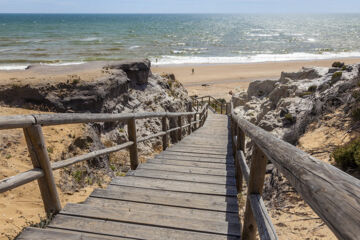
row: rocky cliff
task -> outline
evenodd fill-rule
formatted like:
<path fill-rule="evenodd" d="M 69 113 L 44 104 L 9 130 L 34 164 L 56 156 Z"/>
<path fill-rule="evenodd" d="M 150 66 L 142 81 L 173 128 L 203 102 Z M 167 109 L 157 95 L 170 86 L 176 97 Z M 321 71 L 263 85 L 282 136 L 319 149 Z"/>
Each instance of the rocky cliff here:
<path fill-rule="evenodd" d="M 27 80 L 4 84 L 0 86 L 0 105 L 10 107 L 17 107 L 43 111 L 60 112 L 122 113 L 137 112 L 170 112 L 187 111 L 189 100 L 186 89 L 173 78 L 156 75 L 152 74 L 150 69 L 151 63 L 147 59 L 138 61 L 128 61 L 96 64 L 96 71 L 102 73 L 96 74 L 97 78 L 85 77 L 79 73 L 75 73 L 59 78 L 55 81 L 48 79 L 35 80 L 31 83 L 32 76 L 26 79 Z M 128 140 L 126 123 L 120 122 L 107 123 L 85 124 L 83 136 L 76 137 L 68 147 L 68 151 L 64 151 L 61 158 L 65 159 L 86 152 L 122 143 Z M 137 137 L 144 137 L 161 131 L 161 119 L 137 119 Z M 97 158 L 88 162 L 87 173 L 91 172 L 90 168 L 103 169 L 111 172 L 110 168 L 120 168 L 121 172 L 125 172 L 129 167 L 126 161 L 119 166 L 110 162 L 111 155 Z M 159 139 L 153 139 L 139 144 L 139 151 L 140 155 L 149 154 L 162 145 Z M 44 72 L 50 71 L 52 67 L 35 66 L 28 70 L 34 72 L 39 71 Z M 176 121 L 170 120 L 170 127 L 176 126 Z M 118 158 L 128 159 L 123 156 L 114 156 Z M 70 176 L 73 170 L 69 170 Z"/>
<path fill-rule="evenodd" d="M 246 119 L 268 131 L 280 138 L 303 149 L 325 161 L 330 162 L 331 152 L 338 145 L 346 142 L 345 135 L 359 127 L 357 123 L 360 119 L 359 111 L 360 91 L 360 65 L 354 65 L 348 66 L 340 64 L 340 67 L 322 68 L 303 68 L 300 72 L 290 73 L 283 72 L 278 80 L 253 81 L 247 91 L 235 93 L 232 98 L 235 107 L 234 111 Z M 281 192 L 293 191 L 287 182 L 272 165 L 268 163 L 267 170 L 267 178 L 264 195 L 266 200 L 272 200 L 267 204 L 278 205 L 287 205 L 288 199 L 281 197 Z M 252 143 L 247 142 L 247 152 L 251 151 Z M 320 134 L 313 134 L 317 129 L 322 129 Z M 307 143 L 303 140 L 299 141 L 305 134 Z M 319 152 L 323 155 L 315 155 Z M 317 148 L 310 148 L 316 146 Z"/>

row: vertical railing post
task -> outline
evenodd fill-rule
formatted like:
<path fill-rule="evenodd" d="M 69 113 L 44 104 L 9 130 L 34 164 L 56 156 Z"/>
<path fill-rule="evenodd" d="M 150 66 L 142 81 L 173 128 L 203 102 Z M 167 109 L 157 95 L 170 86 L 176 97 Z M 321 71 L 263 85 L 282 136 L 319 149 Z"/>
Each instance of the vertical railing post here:
<path fill-rule="evenodd" d="M 138 152 L 137 145 L 136 126 L 136 122 L 135 118 L 133 118 L 128 121 L 128 133 L 129 141 L 135 142 L 129 147 L 130 157 L 130 165 L 132 170 L 134 170 L 137 168 L 138 164 Z"/>
<path fill-rule="evenodd" d="M 188 124 L 190 124 L 188 128 L 188 135 L 190 135 L 192 130 L 192 126 L 191 123 L 192 119 L 192 115 L 188 115 Z M 188 112 L 192 112 L 192 103 L 190 102 L 188 106 Z"/>
<path fill-rule="evenodd" d="M 264 184 L 266 169 L 267 159 L 259 147 L 255 143 L 252 154 L 252 158 L 250 168 L 250 172 L 248 189 L 246 205 L 243 228 L 242 239 L 247 240 L 252 240 L 256 239 L 256 234 L 257 230 L 256 221 L 254 217 L 250 203 L 249 198 L 251 194 L 262 194 Z"/>
<path fill-rule="evenodd" d="M 195 131 L 198 127 L 198 123 L 196 123 L 195 123 L 193 127 L 193 131 Z M 197 120 L 197 113 L 195 113 L 194 116 L 194 121 L 196 122 Z"/>
<path fill-rule="evenodd" d="M 55 183 L 50 161 L 41 127 L 40 125 L 35 125 L 30 127 L 24 128 L 24 132 L 28 148 L 34 168 L 41 168 L 45 174 L 42 178 L 38 179 L 38 183 L 44 205 L 45 210 L 48 215 L 52 213 L 56 213 L 61 210 L 61 206 Z"/>
<path fill-rule="evenodd" d="M 219 105 L 221 106 L 221 114 L 223 114 L 223 104 Z"/>
<path fill-rule="evenodd" d="M 208 97 L 208 101 L 209 107 L 211 105 L 210 102 L 211 104 L 210 96 Z"/>
<path fill-rule="evenodd" d="M 163 135 L 162 139 L 163 151 L 167 149 L 169 141 L 169 134 L 167 133 L 164 135 Z M 167 117 L 166 116 L 162 118 L 162 131 L 167 132 L 169 128 L 168 127 Z"/>
<path fill-rule="evenodd" d="M 182 125 L 182 116 L 179 116 L 178 119 L 178 127 L 180 127 L 180 129 L 178 131 L 178 137 L 177 135 L 178 141 L 181 141 L 182 137 L 182 128 L 183 130 Z"/>
<path fill-rule="evenodd" d="M 243 177 L 241 169 L 239 162 L 240 156 L 240 151 L 244 151 L 244 136 L 245 138 L 244 132 L 240 129 L 242 128 L 238 127 L 236 122 L 234 120 L 234 127 L 236 127 L 237 136 L 236 141 L 237 139 L 236 146 L 235 164 L 237 176 L 236 180 L 238 193 L 242 193 Z"/>

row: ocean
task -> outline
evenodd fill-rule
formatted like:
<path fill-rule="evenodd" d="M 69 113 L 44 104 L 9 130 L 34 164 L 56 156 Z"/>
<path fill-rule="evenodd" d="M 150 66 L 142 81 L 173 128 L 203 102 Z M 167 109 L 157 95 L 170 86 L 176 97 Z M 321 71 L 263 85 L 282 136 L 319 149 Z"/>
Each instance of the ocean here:
<path fill-rule="evenodd" d="M 55 65 L 78 64 L 90 61 L 96 61 L 119 60 L 141 58 L 150 58 L 154 64 L 162 65 L 173 64 L 242 63 L 297 60 L 326 59 L 341 57 L 360 57 L 360 14 L 302 15 L 267 15 L 245 14 L 230 15 L 214 14 L 177 14 L 173 15 L 159 14 L 6 14 L 0 14 L 0 69 L 4 70 L 19 69 L 24 69 L 30 64 L 37 63 Z"/>

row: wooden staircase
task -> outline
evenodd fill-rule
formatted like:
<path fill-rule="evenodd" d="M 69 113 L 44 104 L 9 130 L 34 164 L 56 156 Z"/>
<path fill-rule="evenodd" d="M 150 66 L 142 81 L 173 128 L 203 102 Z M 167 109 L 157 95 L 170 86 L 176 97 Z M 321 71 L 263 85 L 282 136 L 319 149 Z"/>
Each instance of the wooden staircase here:
<path fill-rule="evenodd" d="M 78 204 L 68 204 L 55 217 L 46 229 L 26 228 L 17 239 L 181 239 L 240 239 L 241 228 L 239 222 L 237 193 L 234 163 L 228 115 L 209 114 L 204 126 L 145 163 L 139 165 L 137 169 L 129 172 L 126 177 L 115 177 L 106 189 L 96 189 L 84 203 Z"/>

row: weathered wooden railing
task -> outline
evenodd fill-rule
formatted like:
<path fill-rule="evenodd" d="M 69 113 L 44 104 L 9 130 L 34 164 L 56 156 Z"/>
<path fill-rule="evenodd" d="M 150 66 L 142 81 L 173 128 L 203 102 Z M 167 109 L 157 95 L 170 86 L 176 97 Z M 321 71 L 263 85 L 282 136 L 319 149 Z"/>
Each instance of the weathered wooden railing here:
<path fill-rule="evenodd" d="M 235 158 L 238 191 L 241 192 L 243 176 L 248 186 L 246 206 L 245 210 L 242 239 L 255 239 L 257 228 L 261 239 L 277 239 L 276 233 L 261 196 L 264 183 L 267 162 L 271 161 L 280 171 L 301 196 L 327 225 L 339 239 L 360 239 L 360 181 L 337 168 L 329 164 L 323 162 L 313 157 L 290 144 L 285 142 L 233 113 L 231 109 L 231 115 L 233 142 L 233 147 Z M 245 136 L 249 137 L 253 143 L 253 149 L 250 170 L 247 165 L 245 159 Z"/>
<path fill-rule="evenodd" d="M 177 112 L 179 113 L 165 112 L 131 113 L 121 114 L 80 114 L 45 114 L 5 116 L 0 117 L 0 129 L 6 129 L 23 128 L 28 148 L 34 168 L 30 170 L 5 179 L 0 180 L 0 193 L 10 190 L 35 180 L 38 180 L 38 184 L 40 189 L 45 210 L 48 214 L 60 211 L 61 207 L 53 175 L 53 171 L 59 169 L 87 160 L 103 155 L 129 148 L 131 169 L 136 169 L 138 165 L 138 155 L 137 144 L 157 137 L 162 137 L 163 150 L 167 149 L 169 142 L 169 134 L 175 131 L 177 134 L 177 141 L 182 139 L 183 129 L 187 129 L 188 134 L 203 125 L 207 116 L 208 105 L 204 104 L 199 112 Z M 82 123 L 105 122 L 122 122 L 127 122 L 129 141 L 119 145 L 95 151 L 79 156 L 51 163 L 47 150 L 42 130 L 42 126 Z M 137 138 L 136 133 L 136 119 L 144 119 L 147 118 L 162 118 L 162 131 L 152 135 L 141 138 Z M 170 129 L 168 123 L 169 118 L 176 118 L 178 126 Z M 183 117 L 187 117 L 188 123 L 183 125 Z"/>
<path fill-rule="evenodd" d="M 191 96 L 195 105 L 198 109 L 203 103 L 207 102 L 210 107 L 215 111 L 213 112 L 217 112 L 218 109 L 219 111 L 219 113 L 222 114 L 228 114 L 228 110 L 226 102 L 225 103 L 220 101 L 217 99 L 211 96 L 200 96 L 202 97 L 196 96 Z"/>

